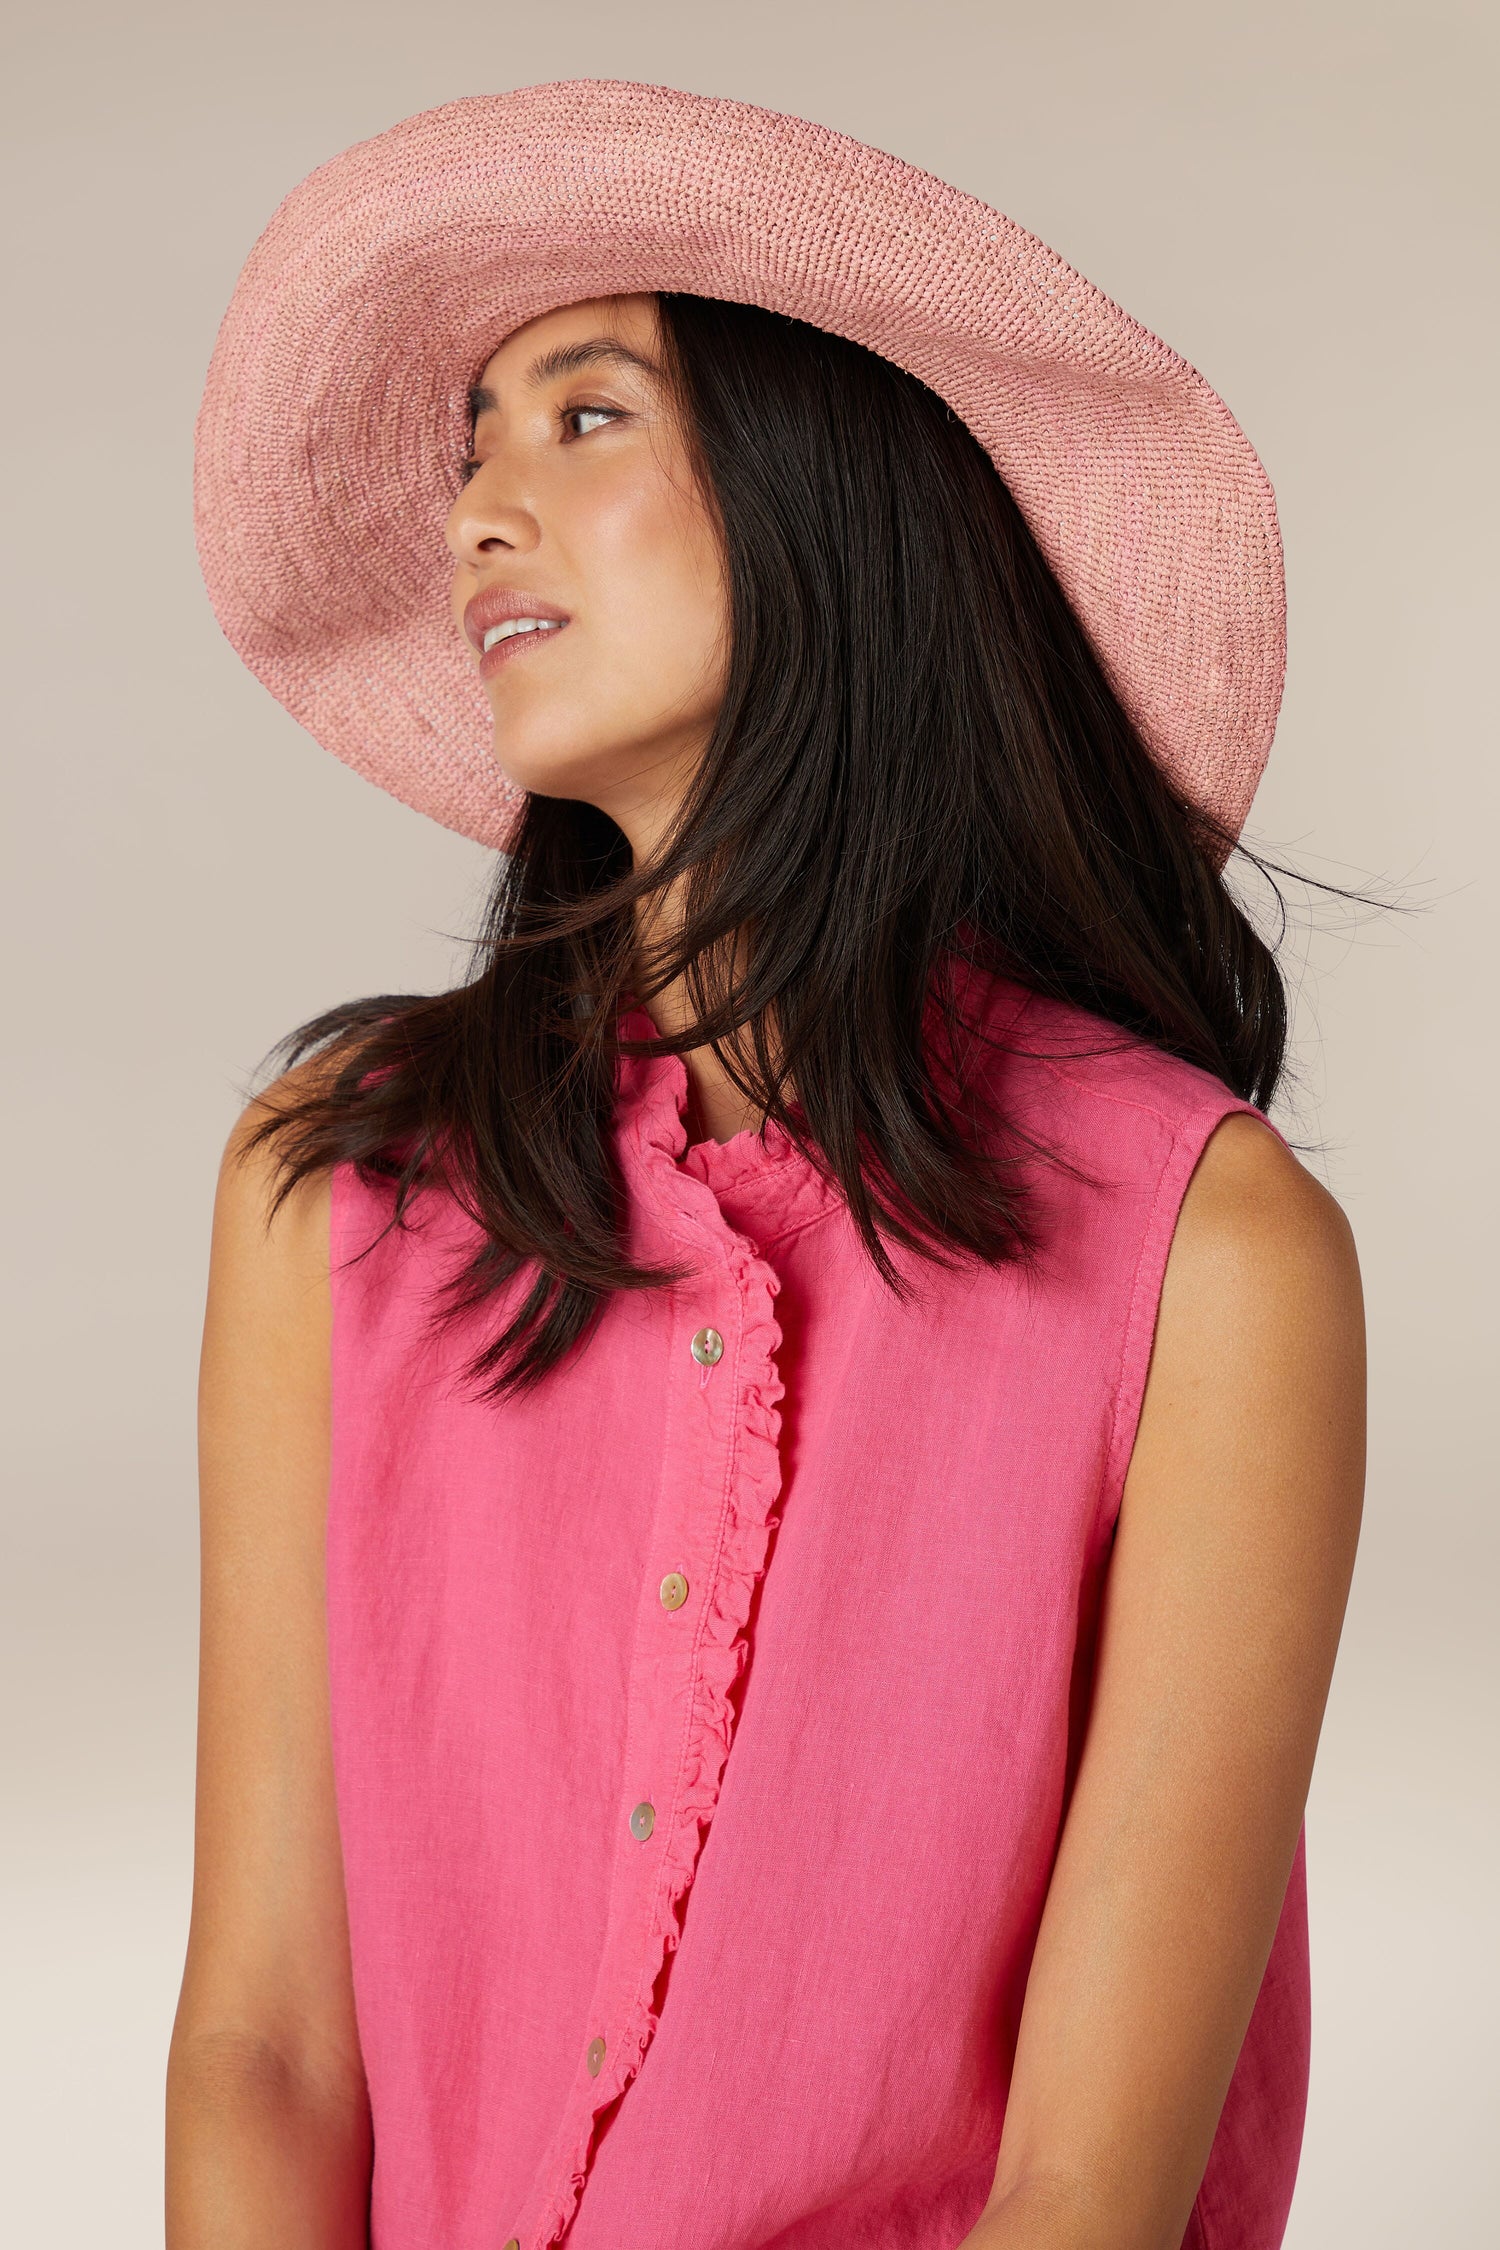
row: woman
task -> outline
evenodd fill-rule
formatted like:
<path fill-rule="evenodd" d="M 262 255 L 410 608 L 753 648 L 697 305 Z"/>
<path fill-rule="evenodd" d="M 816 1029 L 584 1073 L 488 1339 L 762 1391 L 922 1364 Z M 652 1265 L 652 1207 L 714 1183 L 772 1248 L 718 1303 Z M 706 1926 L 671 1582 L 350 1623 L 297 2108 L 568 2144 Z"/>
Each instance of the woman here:
<path fill-rule="evenodd" d="M 903 165 L 801 121 L 654 88 L 581 84 L 449 105 L 335 160 L 290 197 L 250 261 L 220 338 L 200 426 L 199 534 L 213 599 L 236 647 L 323 742 L 402 797 L 507 851 L 471 979 L 453 993 L 355 1002 L 309 1025 L 230 1139 L 216 1211 L 203 1375 L 203 1668 L 196 1894 L 169 2085 L 169 2241 L 446 2250 L 851 2250 L 1268 2250 L 1281 2240 L 1300 2146 L 1309 2025 L 1302 1814 L 1358 1536 L 1363 1351 L 1357 1268 L 1344 1218 L 1265 1121 L 1285 1036 L 1280 977 L 1221 875 L 1269 741 L 1281 676 L 1280 554 L 1260 466 L 1203 380 L 1008 221 Z M 442 430 L 467 453 L 440 500 Z M 433 563 L 446 504 L 446 604 Z"/>

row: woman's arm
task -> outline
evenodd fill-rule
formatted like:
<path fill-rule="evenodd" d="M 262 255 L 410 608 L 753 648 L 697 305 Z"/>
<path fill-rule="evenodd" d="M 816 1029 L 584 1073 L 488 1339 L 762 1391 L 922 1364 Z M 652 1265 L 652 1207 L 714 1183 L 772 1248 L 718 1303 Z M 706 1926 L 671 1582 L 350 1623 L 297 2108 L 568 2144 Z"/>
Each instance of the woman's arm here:
<path fill-rule="evenodd" d="M 1350 1231 L 1336 1203 L 1261 1124 L 1237 1114 L 1212 1134 L 1182 1205 L 1165 1276 L 1149 1378 L 1107 1579 L 1089 1727 L 1031 1968 L 992 2199 L 963 2250 L 1179 2250 L 1269 1954 L 1291 1868 L 1350 1583 L 1361 1514 L 1364 1434 L 1364 1353 L 1360 1282 Z"/>
<path fill-rule="evenodd" d="M 195 1871 L 186 1967 L 169 2056 L 167 2095 L 167 2244 L 179 2250 L 353 2250 L 366 2244 L 370 2150 L 369 2114 L 353 2009 L 341 1860 L 333 1796 L 323 1606 L 329 1415 L 328 1201 L 326 1187 L 300 1189 L 266 1229 L 270 1164 L 243 1151 L 255 1104 L 230 1140 L 216 1198 L 200 1395 L 202 1610 Z"/>

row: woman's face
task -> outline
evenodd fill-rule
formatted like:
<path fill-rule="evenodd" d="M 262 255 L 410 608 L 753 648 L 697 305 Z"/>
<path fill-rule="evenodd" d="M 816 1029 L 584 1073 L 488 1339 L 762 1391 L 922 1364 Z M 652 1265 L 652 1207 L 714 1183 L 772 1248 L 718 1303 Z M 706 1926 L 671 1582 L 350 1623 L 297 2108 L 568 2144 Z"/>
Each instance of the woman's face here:
<path fill-rule="evenodd" d="M 660 335 L 654 297 L 636 295 L 579 303 L 534 319 L 505 338 L 479 377 L 470 471 L 448 519 L 447 540 L 454 557 L 451 614 L 470 646 L 494 715 L 496 759 L 509 780 L 529 791 L 590 801 L 618 821 L 639 858 L 673 813 L 705 745 L 721 700 L 727 651 L 727 597 L 713 519 L 691 471 L 678 415 L 658 366 Z"/>

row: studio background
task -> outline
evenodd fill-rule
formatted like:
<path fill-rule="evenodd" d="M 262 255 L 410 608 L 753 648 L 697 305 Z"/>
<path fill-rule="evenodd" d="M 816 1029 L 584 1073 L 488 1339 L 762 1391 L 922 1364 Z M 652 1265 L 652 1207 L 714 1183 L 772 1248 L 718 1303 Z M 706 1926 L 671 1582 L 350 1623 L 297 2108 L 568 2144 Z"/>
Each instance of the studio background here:
<path fill-rule="evenodd" d="M 1278 1117 L 1349 1212 L 1365 1272 L 1371 1336 L 1371 1466 L 1361 1554 L 1308 1811 L 1315 2028 L 1310 2112 L 1288 2250 L 1488 2250 L 1496 2201 L 1494 1611 L 1500 1548 L 1493 1437 L 1494 1295 L 1495 374 L 1495 51 L 1480 7 L 1268 0 L 1254 7 L 1063 0 L 730 6 L 665 1 L 507 10 L 389 0 L 154 1 L 15 12 L 6 71 L 4 490 L 12 533 L 3 617 L 12 864 L 5 880 L 9 1326 L 3 1641 L 5 2034 L 0 2231 L 17 2244 L 159 2243 L 162 2076 L 189 1906 L 196 1636 L 193 1400 L 213 1175 L 248 1072 L 287 1027 L 340 997 L 447 982 L 486 880 L 486 856 L 386 799 L 315 747 L 236 661 L 210 615 L 191 542 L 190 441 L 205 366 L 240 263 L 280 197 L 319 161 L 415 110 L 461 94 L 574 76 L 650 79 L 808 115 L 930 168 L 1027 225 L 1186 356 L 1230 402 L 1276 484 L 1288 557 L 1291 659 L 1280 733 L 1247 836 L 1316 875 L 1400 897 L 1407 911 L 1356 919 L 1293 890 L 1297 1085 Z"/>

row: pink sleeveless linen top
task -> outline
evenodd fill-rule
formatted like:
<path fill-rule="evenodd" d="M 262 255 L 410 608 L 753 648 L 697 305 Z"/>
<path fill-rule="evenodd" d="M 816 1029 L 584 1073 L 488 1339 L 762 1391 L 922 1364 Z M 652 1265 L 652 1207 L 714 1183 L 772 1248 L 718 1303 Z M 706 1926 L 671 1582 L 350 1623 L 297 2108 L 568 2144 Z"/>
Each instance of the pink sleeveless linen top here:
<path fill-rule="evenodd" d="M 612 1299 L 591 1339 L 525 1399 L 483 1403 L 463 1381 L 465 1359 L 530 1275 L 465 1327 L 433 1330 L 432 1290 L 474 1237 L 452 1201 L 429 1195 L 415 1231 L 380 1234 L 387 1200 L 345 1167 L 333 1179 L 334 1433 L 327 1545 L 331 1715 L 357 2012 L 374 2122 L 372 2250 L 882 2250 L 957 2250 L 990 2194 L 1029 1964 L 1080 1744 L 1103 1574 L 1143 1393 L 1160 1285 L 1180 1200 L 1208 1134 L 1242 1104 L 1211 1077 L 1080 1013 L 986 981 L 979 1004 L 1022 1050 L 995 1061 L 1007 1107 L 1069 1160 L 1032 1171 L 1039 1266 L 951 1270 L 896 1252 L 919 1293 L 902 1304 L 875 1275 L 841 1200 L 777 1129 L 686 1146 L 686 1068 L 672 1055 L 621 1059 L 615 1132 L 635 1256 L 692 1264 L 689 1280 Z M 1186 2236 L 1184 2250 L 1277 2250 L 1301 2150 L 1310 2038 L 1304 1831 L 1262 1985 Z"/>

